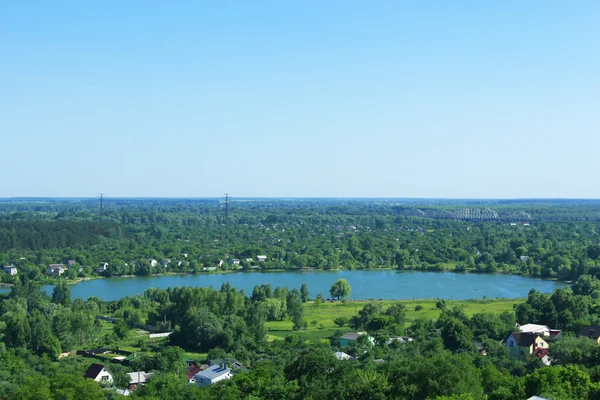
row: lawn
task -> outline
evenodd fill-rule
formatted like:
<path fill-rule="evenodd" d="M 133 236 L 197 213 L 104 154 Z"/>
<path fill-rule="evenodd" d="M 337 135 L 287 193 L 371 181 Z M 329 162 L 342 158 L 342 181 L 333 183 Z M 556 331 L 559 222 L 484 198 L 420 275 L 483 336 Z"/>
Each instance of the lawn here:
<path fill-rule="evenodd" d="M 305 316 L 308 326 L 306 330 L 292 331 L 293 324 L 290 320 L 266 322 L 269 340 L 277 340 L 293 334 L 305 340 L 328 338 L 339 329 L 349 331 L 349 327 L 340 328 L 333 322 L 336 317 L 345 317 L 349 318 L 357 314 L 368 301 L 356 301 L 352 302 L 326 303 L 319 304 L 311 302 L 305 304 Z M 447 307 L 462 306 L 468 316 L 481 312 L 489 312 L 498 313 L 513 309 L 513 305 L 520 303 L 524 299 L 496 299 L 486 300 L 446 301 Z M 431 319 L 438 319 L 440 312 L 436 307 L 437 300 L 415 300 L 391 301 L 378 301 L 385 309 L 391 305 L 400 302 L 406 306 L 408 323 L 419 317 L 425 317 Z M 417 305 L 423 307 L 418 311 L 414 310 Z"/>

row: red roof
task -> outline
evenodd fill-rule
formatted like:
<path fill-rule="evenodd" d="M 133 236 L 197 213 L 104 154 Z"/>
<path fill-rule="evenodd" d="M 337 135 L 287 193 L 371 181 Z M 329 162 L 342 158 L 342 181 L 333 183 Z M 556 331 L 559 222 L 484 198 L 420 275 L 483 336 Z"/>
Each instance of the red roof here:
<path fill-rule="evenodd" d="M 192 379 L 196 374 L 200 372 L 200 368 L 196 366 L 197 367 L 189 367 L 188 370 L 187 377 L 188 379 Z"/>
<path fill-rule="evenodd" d="M 539 348 L 533 353 L 541 359 L 548 355 L 549 351 L 547 348 Z"/>

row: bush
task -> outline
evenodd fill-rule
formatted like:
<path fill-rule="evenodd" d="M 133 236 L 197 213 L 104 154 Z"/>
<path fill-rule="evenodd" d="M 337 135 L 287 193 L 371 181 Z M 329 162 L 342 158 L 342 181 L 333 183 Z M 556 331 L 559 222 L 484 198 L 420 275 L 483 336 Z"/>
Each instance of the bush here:
<path fill-rule="evenodd" d="M 421 305 L 416 305 L 414 309 L 415 311 L 419 311 L 423 309 L 423 306 Z"/>
<path fill-rule="evenodd" d="M 337 325 L 341 327 L 342 327 L 348 324 L 349 320 L 347 317 L 336 317 L 333 322 Z"/>

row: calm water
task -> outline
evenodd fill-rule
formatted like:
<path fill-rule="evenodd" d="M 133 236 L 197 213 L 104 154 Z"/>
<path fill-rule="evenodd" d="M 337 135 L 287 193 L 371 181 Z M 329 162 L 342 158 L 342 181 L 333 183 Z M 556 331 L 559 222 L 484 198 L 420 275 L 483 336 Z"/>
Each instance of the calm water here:
<path fill-rule="evenodd" d="M 541 292 L 550 292 L 557 288 L 566 287 L 564 283 L 507 275 L 467 274 L 409 271 L 367 271 L 356 271 L 312 272 L 242 272 L 227 274 L 207 274 L 101 279 L 83 282 L 71 286 L 72 297 L 86 298 L 96 296 L 105 300 L 117 300 L 127 295 L 131 296 L 142 293 L 149 288 L 160 288 L 188 286 L 206 287 L 211 286 L 217 289 L 224 283 L 228 282 L 237 289 L 243 289 L 250 295 L 254 286 L 263 283 L 291 288 L 299 288 L 302 283 L 306 283 L 312 298 L 321 292 L 326 298 L 330 287 L 337 279 L 344 278 L 350 283 L 352 290 L 351 299 L 394 299 L 439 298 L 460 300 L 487 297 L 487 298 L 504 297 L 509 298 L 526 297 L 530 289 L 534 288 Z M 52 287 L 47 286 L 45 290 L 51 293 Z"/>

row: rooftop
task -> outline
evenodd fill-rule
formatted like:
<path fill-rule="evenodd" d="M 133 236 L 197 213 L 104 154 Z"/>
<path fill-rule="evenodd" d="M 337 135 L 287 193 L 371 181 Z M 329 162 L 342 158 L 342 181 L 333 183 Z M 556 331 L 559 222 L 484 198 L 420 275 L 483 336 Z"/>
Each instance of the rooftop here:
<path fill-rule="evenodd" d="M 213 365 L 203 371 L 200 372 L 195 375 L 196 380 L 199 380 L 199 378 L 206 378 L 212 381 L 217 378 L 225 374 L 230 373 L 231 369 L 226 367 L 224 368 L 220 366 L 222 365 Z"/>

